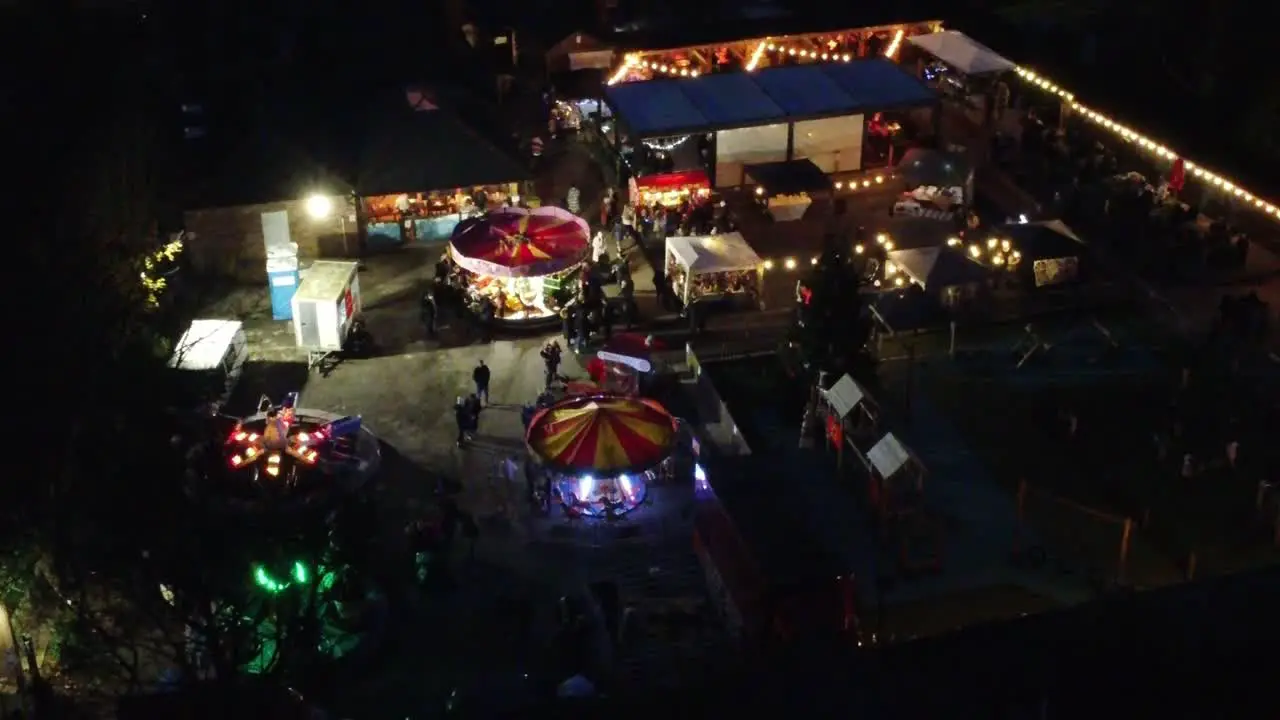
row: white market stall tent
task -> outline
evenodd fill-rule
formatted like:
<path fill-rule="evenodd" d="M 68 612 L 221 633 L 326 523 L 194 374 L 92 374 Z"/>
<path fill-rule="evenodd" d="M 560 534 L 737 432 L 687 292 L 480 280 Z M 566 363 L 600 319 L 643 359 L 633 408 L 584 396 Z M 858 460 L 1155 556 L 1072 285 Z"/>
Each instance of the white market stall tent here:
<path fill-rule="evenodd" d="M 1015 68 L 1016 64 L 961 32 L 953 30 L 947 30 L 929 34 L 913 36 L 907 41 L 966 75 L 975 75 L 1004 72 Z"/>
<path fill-rule="evenodd" d="M 685 304 L 702 297 L 749 293 L 758 295 L 760 276 L 763 270 L 763 261 L 745 240 L 741 233 L 734 232 L 721 235 L 670 237 L 666 241 L 665 260 L 666 272 L 673 291 Z"/>

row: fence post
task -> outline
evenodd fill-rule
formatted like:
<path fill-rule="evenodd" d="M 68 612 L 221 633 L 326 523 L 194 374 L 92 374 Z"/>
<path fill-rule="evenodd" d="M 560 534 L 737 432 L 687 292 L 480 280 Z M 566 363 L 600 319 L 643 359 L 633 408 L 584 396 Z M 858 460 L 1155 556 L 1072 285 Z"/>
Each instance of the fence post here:
<path fill-rule="evenodd" d="M 957 324 L 953 319 L 950 323 L 949 357 L 955 358 L 956 340 Z"/>
<path fill-rule="evenodd" d="M 1126 579 L 1127 564 L 1131 540 L 1133 523 L 1132 519 L 1126 517 L 1124 521 L 1117 575 L 1117 582 L 1123 584 Z"/>
<path fill-rule="evenodd" d="M 1015 512 L 1016 520 L 1015 525 L 1014 552 L 1015 556 L 1023 551 L 1022 543 L 1025 525 L 1024 520 L 1024 509 L 1027 490 L 1027 484 L 1025 480 L 1020 478 L 1017 491 Z"/>

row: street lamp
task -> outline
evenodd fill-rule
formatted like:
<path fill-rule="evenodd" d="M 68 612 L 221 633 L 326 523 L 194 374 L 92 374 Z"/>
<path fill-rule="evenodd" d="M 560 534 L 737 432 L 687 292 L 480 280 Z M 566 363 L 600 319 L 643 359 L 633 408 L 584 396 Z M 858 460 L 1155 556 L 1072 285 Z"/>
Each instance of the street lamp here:
<path fill-rule="evenodd" d="M 319 220 L 327 218 L 332 211 L 333 207 L 332 201 L 329 197 L 319 194 L 315 194 L 307 198 L 305 206 L 308 215 L 315 220 Z"/>

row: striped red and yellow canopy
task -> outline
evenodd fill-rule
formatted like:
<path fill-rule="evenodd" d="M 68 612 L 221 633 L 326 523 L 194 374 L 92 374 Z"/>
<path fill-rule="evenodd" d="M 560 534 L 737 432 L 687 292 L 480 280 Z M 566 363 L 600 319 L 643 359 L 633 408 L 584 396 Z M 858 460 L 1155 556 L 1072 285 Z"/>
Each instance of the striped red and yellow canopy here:
<path fill-rule="evenodd" d="M 561 470 L 605 476 L 646 470 L 660 463 L 669 456 L 676 434 L 674 418 L 659 404 L 649 399 L 609 395 L 594 395 L 567 398 L 539 412 L 532 420 L 526 435 L 526 441 L 531 452 L 544 464 Z"/>

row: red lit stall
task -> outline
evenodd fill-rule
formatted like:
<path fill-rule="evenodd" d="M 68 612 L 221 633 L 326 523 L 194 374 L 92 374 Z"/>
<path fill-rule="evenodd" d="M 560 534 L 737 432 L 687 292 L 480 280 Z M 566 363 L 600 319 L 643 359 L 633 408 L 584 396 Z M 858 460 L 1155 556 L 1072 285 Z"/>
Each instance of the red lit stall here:
<path fill-rule="evenodd" d="M 710 181 L 706 173 L 700 170 L 690 170 L 637 177 L 636 183 L 641 203 L 646 206 L 661 205 L 670 207 L 679 205 L 683 201 L 692 197 L 702 197 L 709 196 L 711 191 Z"/>

